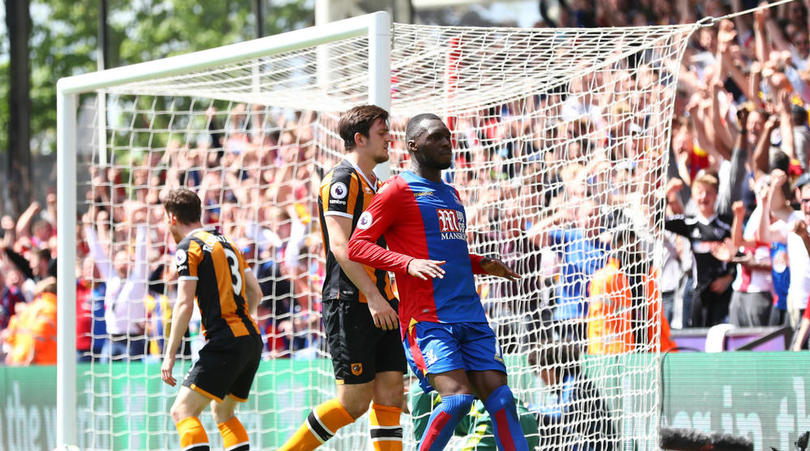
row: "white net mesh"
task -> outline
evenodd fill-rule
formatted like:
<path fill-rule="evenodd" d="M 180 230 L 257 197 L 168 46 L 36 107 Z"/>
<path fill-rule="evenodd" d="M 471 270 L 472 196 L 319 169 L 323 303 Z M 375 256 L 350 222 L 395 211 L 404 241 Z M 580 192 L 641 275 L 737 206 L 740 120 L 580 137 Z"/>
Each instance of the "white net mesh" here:
<path fill-rule="evenodd" d="M 661 251 L 662 187 L 680 56 L 693 26 L 614 29 L 539 29 L 455 28 L 394 25 L 392 48 L 392 126 L 395 136 L 390 165 L 394 175 L 408 166 L 402 138 L 407 117 L 428 111 L 445 117 L 453 132 L 457 158 L 445 177 L 459 190 L 467 211 L 470 252 L 502 256 L 524 279 L 513 285 L 490 278 L 478 279 L 480 295 L 506 355 L 513 393 L 542 419 L 529 440 L 544 449 L 596 443 L 603 448 L 654 449 L 657 414 L 657 346 L 660 323 L 651 284 Z M 204 203 L 204 223 L 217 225 L 241 246 L 261 284 L 264 295 L 259 320 L 267 348 L 249 400 L 238 412 L 256 449 L 275 449 L 296 429 L 313 406 L 334 396 L 334 380 L 320 320 L 323 259 L 315 193 L 322 176 L 344 153 L 335 129 L 340 112 L 365 101 L 368 90 L 368 40 L 357 38 L 185 75 L 118 86 L 107 90 L 105 146 L 98 146 L 98 131 L 86 132 L 90 155 L 80 162 L 81 243 L 82 277 L 94 310 L 78 320 L 91 339 L 85 356 L 93 362 L 80 367 L 80 446 L 89 449 L 169 449 L 179 445 L 168 411 L 177 390 L 160 383 L 160 356 L 176 291 L 172 240 L 164 223 L 160 194 L 181 184 L 197 190 Z M 578 360 L 593 388 L 578 405 L 566 405 L 552 387 L 543 387 L 536 358 L 566 337 L 590 354 Z M 367 421 L 363 419 L 339 432 L 324 449 L 370 449 Z M 203 343 L 193 319 L 187 353 L 192 355 Z M 222 444 L 208 413 L 202 416 L 214 448 Z M 412 417 L 405 415 L 405 448 L 413 448 Z M 190 369 L 190 360 L 178 360 L 176 376 Z M 620 269 L 605 267 L 609 256 L 620 257 Z M 604 414 L 596 419 L 587 410 L 599 403 Z M 574 367 L 557 353 L 555 367 Z M 601 232 L 624 238 L 611 250 L 611 238 Z M 452 445 L 458 447 L 470 437 L 456 437 Z M 429 411 L 414 414 L 424 420 Z"/>

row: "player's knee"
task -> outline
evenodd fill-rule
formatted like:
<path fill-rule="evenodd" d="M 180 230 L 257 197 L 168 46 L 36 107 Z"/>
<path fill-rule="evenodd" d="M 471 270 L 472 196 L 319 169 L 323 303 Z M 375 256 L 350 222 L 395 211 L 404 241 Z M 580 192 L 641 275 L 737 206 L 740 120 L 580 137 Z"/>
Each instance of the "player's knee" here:
<path fill-rule="evenodd" d="M 373 399 L 375 403 L 383 405 L 392 406 L 401 406 L 405 399 L 404 393 L 402 389 L 396 390 L 395 388 L 390 390 L 376 393 Z"/>
<path fill-rule="evenodd" d="M 367 412 L 370 406 L 371 400 L 371 393 L 359 392 L 353 392 L 353 393 L 342 396 L 338 399 L 340 403 L 353 419 L 357 419 Z"/>
<path fill-rule="evenodd" d="M 470 410 L 474 401 L 474 396 L 470 394 L 457 394 L 443 397 L 442 400 L 443 409 L 453 417 L 466 415 Z"/>
<path fill-rule="evenodd" d="M 220 403 L 212 402 L 211 405 L 212 416 L 216 424 L 220 424 L 226 422 L 235 416 L 233 408 L 224 404 L 226 403 Z"/>
<path fill-rule="evenodd" d="M 188 417 L 194 416 L 184 404 L 178 400 L 176 400 L 173 404 L 170 409 L 170 415 L 175 424 Z"/>
<path fill-rule="evenodd" d="M 373 400 L 378 404 L 393 406 L 401 406 L 404 399 L 404 387 L 400 379 L 399 383 L 395 382 L 384 384 L 377 384 L 375 387 L 374 396 Z"/>
<path fill-rule="evenodd" d="M 370 399 L 367 403 L 359 402 L 351 402 L 347 404 L 349 405 L 344 405 L 344 407 L 352 418 L 356 419 L 360 417 L 368 411 L 370 404 Z"/>

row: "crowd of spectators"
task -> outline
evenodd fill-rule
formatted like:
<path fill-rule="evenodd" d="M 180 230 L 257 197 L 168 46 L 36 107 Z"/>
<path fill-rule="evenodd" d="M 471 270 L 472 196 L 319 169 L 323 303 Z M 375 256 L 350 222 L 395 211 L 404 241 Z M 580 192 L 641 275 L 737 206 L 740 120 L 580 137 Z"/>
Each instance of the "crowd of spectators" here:
<path fill-rule="evenodd" d="M 312 132 L 313 114 L 270 113 L 261 107 L 239 104 L 222 113 L 212 107 L 205 112 L 210 131 L 191 144 L 171 139 L 165 149 L 114 156 L 109 165 L 88 165 L 89 183 L 79 188 L 85 193 L 77 229 L 77 349 L 79 361 L 142 360 L 159 359 L 171 322 L 171 311 L 177 288 L 174 249 L 161 200 L 168 190 L 181 185 L 195 188 L 203 201 L 203 224 L 221 227 L 227 235 L 234 237 L 259 280 L 264 296 L 259 309 L 259 324 L 266 336 L 267 357 L 313 357 L 323 350 L 320 340 L 319 294 L 323 271 L 320 233 L 317 224 L 317 205 L 312 194 L 317 187 Z M 17 219 L 3 217 L 4 238 L 0 272 L 3 290 L 0 317 L 4 357 L 8 364 L 55 363 L 56 326 L 54 309 L 51 316 L 37 315 L 37 325 L 26 319 L 39 298 L 55 292 L 56 260 L 56 197 L 50 193 L 46 212 L 36 202 Z M 190 356 L 199 330 L 199 318 L 194 318 L 183 353 Z M 39 351 L 44 337 L 53 352 L 43 356 Z"/>
<path fill-rule="evenodd" d="M 448 181 L 458 187 L 467 210 L 467 230 L 473 252 L 499 255 L 526 277 L 513 284 L 482 279 L 479 292 L 507 352 L 547 338 L 583 339 L 592 354 L 645 350 L 657 331 L 644 327 L 653 316 L 661 316 L 664 328 L 709 327 L 726 322 L 738 327 L 791 326 L 802 340 L 810 328 L 810 317 L 802 320 L 810 293 L 810 237 L 810 134 L 807 106 L 810 102 L 808 19 L 810 0 L 803 0 L 700 28 L 690 40 L 680 67 L 647 54 L 605 70 L 585 73 L 559 91 L 546 92 L 450 119 L 457 157 Z M 184 140 L 170 139 L 164 148 L 136 151 L 106 166 L 91 165 L 77 236 L 77 348 L 79 360 L 159 359 L 169 329 L 176 284 L 173 251 L 160 199 L 167 190 L 182 185 L 195 189 L 203 200 L 203 224 L 217 226 L 237 241 L 258 278 L 263 294 L 258 320 L 266 341 L 265 358 L 306 358 L 325 354 L 320 317 L 320 289 L 324 271 L 316 195 L 322 173 L 338 160 L 343 145 L 332 132 L 336 117 L 232 103 L 226 110 L 207 109 L 205 133 Z M 8 364 L 53 363 L 55 358 L 56 196 L 50 192 L 44 209 L 36 202 L 17 218 L 2 217 L 3 249 L 0 268 L 0 342 Z M 557 21 L 544 20 L 537 26 L 574 27 L 691 23 L 706 16 L 718 17 L 753 5 L 742 0 L 691 2 L 605 0 L 564 2 Z M 659 105 L 667 74 L 679 70 L 669 144 L 654 146 L 649 141 L 669 136 L 649 112 L 663 113 Z M 407 118 L 394 118 L 390 169 L 395 173 L 408 167 L 402 135 Z M 654 241 L 663 242 L 663 260 L 653 259 Z M 669 165 L 665 172 L 657 169 L 668 151 Z"/>

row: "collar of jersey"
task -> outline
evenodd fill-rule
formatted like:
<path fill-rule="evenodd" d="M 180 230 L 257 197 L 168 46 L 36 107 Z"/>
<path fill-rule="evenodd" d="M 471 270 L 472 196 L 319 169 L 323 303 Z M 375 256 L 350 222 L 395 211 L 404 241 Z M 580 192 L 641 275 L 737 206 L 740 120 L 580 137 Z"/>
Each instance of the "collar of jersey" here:
<path fill-rule="evenodd" d="M 376 193 L 377 189 L 376 188 L 376 184 L 371 184 L 363 171 L 353 162 L 347 159 L 343 159 L 350 164 L 363 179 L 366 183 L 372 190 L 372 191 Z"/>
<path fill-rule="evenodd" d="M 706 218 L 702 215 L 699 212 L 696 216 L 696 221 L 704 225 L 709 225 L 716 217 L 717 219 L 717 215 L 716 213 L 711 216 L 712 217 Z"/>
<path fill-rule="evenodd" d="M 407 170 L 402 174 L 406 173 L 413 177 L 417 179 L 433 185 L 440 186 L 446 185 L 447 184 L 443 182 L 445 181 L 436 182 L 422 177 L 418 175 L 414 172 L 410 170 Z"/>
<path fill-rule="evenodd" d="M 194 229 L 188 233 L 187 233 L 186 237 L 188 237 L 194 235 L 196 232 L 201 231 L 207 231 L 215 229 L 215 227 L 211 226 L 204 226 Z"/>

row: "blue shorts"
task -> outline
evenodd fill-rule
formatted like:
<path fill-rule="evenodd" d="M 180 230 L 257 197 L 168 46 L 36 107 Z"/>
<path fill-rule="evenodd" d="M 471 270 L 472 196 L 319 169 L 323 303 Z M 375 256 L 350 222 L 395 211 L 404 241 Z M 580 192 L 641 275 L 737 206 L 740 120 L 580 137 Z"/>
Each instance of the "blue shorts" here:
<path fill-rule="evenodd" d="M 503 357 L 494 333 L 487 323 L 455 323 L 451 324 L 428 322 L 419 322 L 411 325 L 406 332 L 403 343 L 407 360 L 412 370 L 418 377 L 422 388 L 426 393 L 433 389 L 428 380 L 428 374 L 439 374 L 459 369 L 470 371 L 494 370 L 506 373 Z"/>

